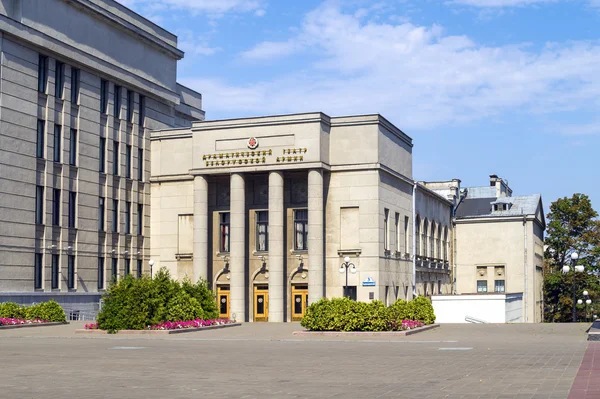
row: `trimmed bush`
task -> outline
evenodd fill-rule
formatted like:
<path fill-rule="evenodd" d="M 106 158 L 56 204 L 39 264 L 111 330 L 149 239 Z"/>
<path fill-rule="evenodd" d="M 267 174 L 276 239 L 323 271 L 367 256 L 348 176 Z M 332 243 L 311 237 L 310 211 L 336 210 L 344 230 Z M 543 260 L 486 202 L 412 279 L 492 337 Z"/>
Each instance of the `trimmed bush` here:
<path fill-rule="evenodd" d="M 24 319 L 25 320 L 33 320 L 35 319 L 44 320 L 48 322 L 66 322 L 66 316 L 62 307 L 54 300 L 49 301 L 29 306 L 21 306 L 15 303 L 9 302 L 0 305 L 0 317 Z"/>
<path fill-rule="evenodd" d="M 0 317 L 7 318 L 16 318 L 23 319 L 25 316 L 23 309 L 20 305 L 12 302 L 8 302 L 0 304 Z"/>
<path fill-rule="evenodd" d="M 424 324 L 432 324 L 435 320 L 431 303 L 427 298 L 418 297 L 412 301 L 399 300 L 387 308 L 381 301 L 374 301 L 367 303 L 353 301 L 347 298 L 336 298 L 330 299 L 324 298 L 308 307 L 301 323 L 304 328 L 314 331 L 386 331 L 403 330 L 421 323 L 406 323 L 407 320 L 422 322 Z"/>
<path fill-rule="evenodd" d="M 172 279 L 166 268 L 161 268 L 153 279 L 146 275 L 139 278 L 135 278 L 129 275 L 111 285 L 104 296 L 102 309 L 97 318 L 98 328 L 112 332 L 126 329 L 139 330 L 168 321 L 186 321 L 198 319 L 215 319 L 218 315 L 218 310 L 215 298 L 205 281 L 201 280 L 194 284 L 187 278 L 181 284 L 177 281 Z"/>

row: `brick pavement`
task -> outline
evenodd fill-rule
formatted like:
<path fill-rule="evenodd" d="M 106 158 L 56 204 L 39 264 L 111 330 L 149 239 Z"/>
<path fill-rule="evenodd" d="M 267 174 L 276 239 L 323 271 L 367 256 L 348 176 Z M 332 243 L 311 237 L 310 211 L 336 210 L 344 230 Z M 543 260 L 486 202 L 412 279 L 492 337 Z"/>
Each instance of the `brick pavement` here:
<path fill-rule="evenodd" d="M 155 398 L 162 397 L 179 398 L 200 397 L 223 398 L 335 398 L 567 398 L 587 348 L 585 325 L 448 325 L 416 335 L 394 339 L 385 338 L 297 337 L 291 333 L 300 328 L 297 324 L 248 324 L 235 328 L 164 337 L 78 336 L 74 334 L 75 325 L 20 331 L 13 330 L 0 332 L 0 356 L 3 365 L 0 375 L 2 397 L 37 398 Z"/>
<path fill-rule="evenodd" d="M 600 343 L 596 342 L 590 342 L 586 351 L 572 387 L 568 399 L 596 399 L 600 398 Z"/>

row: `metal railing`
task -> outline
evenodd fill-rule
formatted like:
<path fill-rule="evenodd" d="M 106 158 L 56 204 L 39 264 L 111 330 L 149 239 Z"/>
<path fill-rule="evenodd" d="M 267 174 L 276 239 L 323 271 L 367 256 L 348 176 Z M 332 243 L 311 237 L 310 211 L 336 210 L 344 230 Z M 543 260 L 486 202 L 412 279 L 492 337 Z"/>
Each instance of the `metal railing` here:
<path fill-rule="evenodd" d="M 481 323 L 486 324 L 489 322 L 479 319 L 469 316 L 465 316 L 465 321 L 471 323 Z"/>

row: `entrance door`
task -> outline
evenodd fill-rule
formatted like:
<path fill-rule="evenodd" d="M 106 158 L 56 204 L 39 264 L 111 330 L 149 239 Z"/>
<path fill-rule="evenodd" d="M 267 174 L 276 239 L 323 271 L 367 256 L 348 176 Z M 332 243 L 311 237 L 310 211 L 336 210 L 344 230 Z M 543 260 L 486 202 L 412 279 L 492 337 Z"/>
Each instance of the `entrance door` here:
<path fill-rule="evenodd" d="M 229 319 L 230 315 L 230 285 L 221 285 L 217 287 L 217 298 L 219 306 L 219 318 L 225 319 Z"/>
<path fill-rule="evenodd" d="M 268 285 L 254 285 L 254 322 L 264 322 L 268 321 Z"/>
<path fill-rule="evenodd" d="M 300 321 L 305 314 L 308 301 L 308 285 L 292 285 L 292 297 L 291 295 L 292 303 L 292 321 Z"/>

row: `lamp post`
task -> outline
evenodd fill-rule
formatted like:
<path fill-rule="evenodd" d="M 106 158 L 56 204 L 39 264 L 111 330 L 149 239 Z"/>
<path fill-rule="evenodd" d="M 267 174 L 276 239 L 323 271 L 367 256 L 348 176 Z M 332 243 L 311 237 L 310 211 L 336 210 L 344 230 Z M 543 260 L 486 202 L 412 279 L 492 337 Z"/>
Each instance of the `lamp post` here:
<path fill-rule="evenodd" d="M 150 259 L 152 260 L 149 260 L 150 272 L 151 278 L 152 280 L 153 276 L 152 269 L 154 264 L 154 260 Z"/>
<path fill-rule="evenodd" d="M 344 263 L 341 264 L 340 269 L 339 268 L 340 273 L 346 273 L 346 277 L 344 291 L 344 297 L 349 297 L 348 292 L 348 270 L 350 267 L 350 273 L 355 274 L 357 270 L 356 271 L 356 266 L 352 263 L 350 263 L 350 259 L 347 255 L 344 259 Z"/>
<path fill-rule="evenodd" d="M 576 276 L 577 275 L 573 274 L 572 295 L 573 302 L 572 311 L 572 321 L 576 323 L 576 305 L 577 303 L 581 304 L 582 302 L 581 300 L 577 301 L 576 298 Z M 573 272 L 584 272 L 584 265 L 576 265 L 578 258 L 578 252 L 573 252 L 570 257 L 573 265 Z M 564 265 L 562 271 L 566 274 L 571 271 L 571 267 L 567 265 Z"/>

